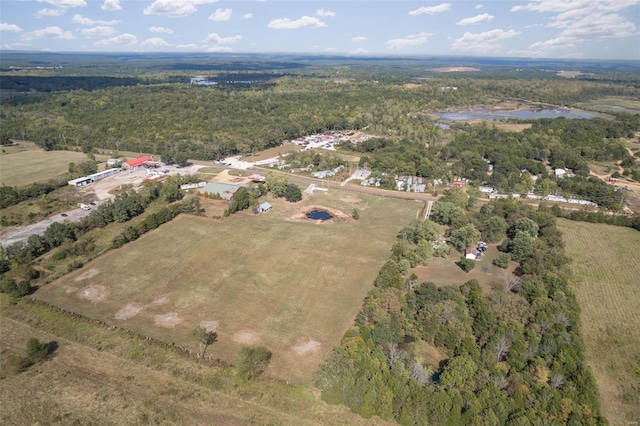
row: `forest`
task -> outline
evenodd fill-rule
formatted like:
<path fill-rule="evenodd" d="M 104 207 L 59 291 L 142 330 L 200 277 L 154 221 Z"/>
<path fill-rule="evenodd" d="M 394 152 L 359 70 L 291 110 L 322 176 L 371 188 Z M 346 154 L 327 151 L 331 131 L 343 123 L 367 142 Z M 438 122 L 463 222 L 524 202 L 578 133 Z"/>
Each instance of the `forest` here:
<path fill-rule="evenodd" d="M 462 239 L 462 247 L 482 237 L 489 241 L 502 241 L 501 250 L 518 263 L 517 274 L 486 292 L 475 279 L 452 286 L 436 287 L 432 282 L 418 282 L 414 274 L 407 277 L 407 263 L 429 264 L 437 243 L 437 230 L 430 221 L 418 221 L 405 227 L 400 233 L 391 258 L 382 269 L 356 320 L 356 325 L 344 335 L 342 342 L 322 365 L 315 378 L 325 401 L 344 404 L 365 417 L 376 415 L 402 424 L 481 425 L 573 424 L 578 425 L 607 423 L 599 414 L 599 397 L 594 377 L 584 362 L 584 345 L 580 332 L 580 309 L 568 284 L 567 259 L 564 255 L 562 237 L 555 225 L 555 217 L 548 208 L 535 209 L 513 200 L 499 200 L 487 204 L 448 231 L 449 240 Z M 434 347 L 446 355 L 439 363 L 425 360 L 425 347 Z M 459 208 L 464 197 L 454 196 Z"/>

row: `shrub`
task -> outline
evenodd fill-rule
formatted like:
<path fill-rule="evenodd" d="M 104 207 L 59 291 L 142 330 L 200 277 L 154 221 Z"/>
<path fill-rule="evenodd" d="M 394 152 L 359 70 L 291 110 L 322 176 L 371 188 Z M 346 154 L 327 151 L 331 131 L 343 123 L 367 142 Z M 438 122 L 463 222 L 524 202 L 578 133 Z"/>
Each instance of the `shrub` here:
<path fill-rule="evenodd" d="M 248 379 L 253 379 L 260 375 L 267 367 L 271 358 L 272 354 L 268 349 L 262 346 L 243 346 L 240 351 L 240 361 L 238 366 L 240 375 Z"/>
<path fill-rule="evenodd" d="M 510 260 L 511 262 L 511 258 L 510 254 L 506 253 L 501 253 L 498 257 L 494 259 L 492 263 L 494 265 L 503 269 L 505 269 L 508 267 Z"/>
<path fill-rule="evenodd" d="M 462 258 L 457 264 L 461 269 L 468 273 L 469 272 L 474 268 L 476 263 L 475 260 L 468 259 L 464 258 Z"/>

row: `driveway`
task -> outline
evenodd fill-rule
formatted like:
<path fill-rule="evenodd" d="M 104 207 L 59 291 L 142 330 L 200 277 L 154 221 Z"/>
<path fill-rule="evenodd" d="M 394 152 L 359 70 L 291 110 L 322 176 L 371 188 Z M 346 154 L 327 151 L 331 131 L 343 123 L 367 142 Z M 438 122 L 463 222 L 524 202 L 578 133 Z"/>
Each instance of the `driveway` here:
<path fill-rule="evenodd" d="M 45 220 L 29 225 L 9 230 L 0 237 L 0 242 L 3 247 L 6 247 L 15 243 L 27 240 L 30 236 L 35 234 L 42 235 L 53 222 L 65 223 L 63 222 L 76 222 L 89 215 L 92 211 L 86 211 L 80 208 L 77 208 L 73 210 L 64 213 L 68 215 L 64 218 L 61 214 L 57 214 Z"/>

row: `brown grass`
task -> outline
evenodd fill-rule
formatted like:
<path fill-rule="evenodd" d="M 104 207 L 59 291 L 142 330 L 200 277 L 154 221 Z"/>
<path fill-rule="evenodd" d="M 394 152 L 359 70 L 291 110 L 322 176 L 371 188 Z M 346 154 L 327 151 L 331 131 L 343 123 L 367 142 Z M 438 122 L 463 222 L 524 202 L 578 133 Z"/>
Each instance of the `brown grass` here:
<path fill-rule="evenodd" d="M 574 286 L 582 311 L 583 332 L 586 344 L 587 362 L 593 370 L 600 388 L 603 413 L 613 425 L 639 424 L 640 418 L 640 330 L 640 232 L 627 228 L 560 220 L 559 225 L 565 237 L 567 254 L 573 258 Z"/>
<path fill-rule="evenodd" d="M 318 393 L 306 388 L 269 380 L 245 381 L 236 377 L 233 372 L 181 354 L 168 348 L 138 340 L 123 332 L 114 331 L 93 323 L 74 319 L 66 315 L 42 306 L 22 303 L 14 306 L 2 306 L 0 366 L 11 356 L 22 353 L 29 338 L 34 337 L 43 342 L 57 341 L 58 347 L 52 358 L 16 375 L 0 370 L 4 376 L 0 381 L 0 424 L 207 424 L 224 425 L 259 424 L 304 425 L 385 424 L 378 419 L 363 419 L 342 406 L 331 406 L 320 401 Z"/>
<path fill-rule="evenodd" d="M 78 313 L 103 320 L 161 340 L 195 348 L 197 344 L 190 332 L 204 321 L 218 321 L 218 340 L 207 353 L 233 363 L 242 344 L 260 342 L 275 353 L 268 372 L 271 376 L 308 384 L 313 371 L 349 327 L 382 264 L 388 257 L 390 247 L 399 228 L 413 218 L 421 205 L 412 201 L 386 199 L 331 190 L 328 194 L 318 193 L 294 205 L 281 200 L 269 200 L 275 208 L 266 214 L 241 213 L 222 220 L 182 216 L 120 249 L 112 251 L 89 263 L 83 268 L 39 290 L 36 297 Z M 345 212 L 358 208 L 361 213 L 361 220 L 322 224 L 291 219 L 307 206 L 320 205 Z M 77 296 L 89 285 L 93 288 L 103 287 L 106 297 L 98 302 Z M 301 338 L 320 342 L 320 349 L 300 354 L 296 350 Z M 127 305 L 142 307 L 137 314 L 125 320 L 114 319 Z M 89 280 L 76 282 L 76 278 L 92 269 L 102 271 Z M 168 301 L 160 306 L 152 302 L 162 297 Z"/>
<path fill-rule="evenodd" d="M 511 275 L 517 265 L 513 261 L 510 267 L 506 270 L 493 266 L 492 261 L 500 254 L 497 249 L 497 244 L 490 244 L 488 250 L 483 255 L 481 260 L 476 262 L 474 269 L 469 272 L 465 272 L 455 264 L 463 255 L 452 248 L 451 253 L 447 258 L 438 258 L 434 257 L 429 266 L 419 266 L 409 271 L 409 274 L 414 273 L 418 276 L 418 282 L 432 282 L 438 286 L 454 285 L 459 286 L 472 279 L 478 280 L 485 294 L 489 294 L 496 284 L 500 285 L 504 282 L 505 274 Z"/>
<path fill-rule="evenodd" d="M 40 181 L 44 181 L 68 172 L 68 166 L 70 162 L 80 163 L 86 159 L 86 154 L 80 152 L 62 151 L 46 151 L 39 149 L 29 149 L 7 153 L 0 154 L 0 184 L 4 184 L 10 186 L 21 186 Z"/>

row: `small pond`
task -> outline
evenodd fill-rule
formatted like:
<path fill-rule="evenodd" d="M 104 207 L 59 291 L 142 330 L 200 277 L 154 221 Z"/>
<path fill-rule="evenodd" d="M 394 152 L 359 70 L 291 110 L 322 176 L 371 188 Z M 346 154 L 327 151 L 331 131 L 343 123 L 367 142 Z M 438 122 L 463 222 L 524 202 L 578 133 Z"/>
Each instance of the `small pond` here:
<path fill-rule="evenodd" d="M 313 220 L 321 220 L 323 221 L 328 220 L 333 218 L 333 216 L 328 212 L 324 210 L 322 210 L 314 209 L 306 214 L 306 217 Z"/>
<path fill-rule="evenodd" d="M 532 119 L 553 118 L 557 118 L 562 117 L 570 119 L 591 119 L 597 116 L 594 114 L 578 110 L 563 108 L 542 108 L 544 109 L 527 110 L 529 109 L 517 110 L 496 110 L 492 111 L 487 109 L 470 110 L 458 112 L 436 112 L 443 121 L 464 121 L 494 119 L 506 119 L 511 118 L 528 120 Z"/>

